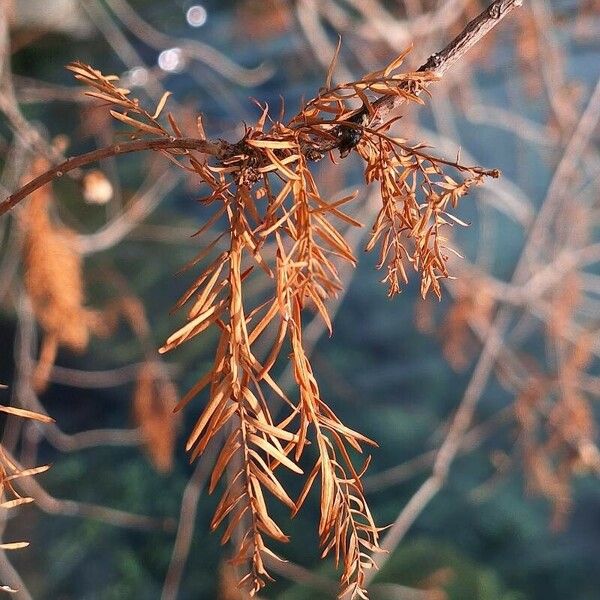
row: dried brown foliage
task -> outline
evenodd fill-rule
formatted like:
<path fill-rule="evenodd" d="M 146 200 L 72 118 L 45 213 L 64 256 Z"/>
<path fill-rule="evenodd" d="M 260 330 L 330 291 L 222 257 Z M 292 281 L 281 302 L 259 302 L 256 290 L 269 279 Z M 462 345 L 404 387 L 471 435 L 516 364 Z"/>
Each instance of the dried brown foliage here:
<path fill-rule="evenodd" d="M 89 311 L 85 306 L 82 259 L 74 243 L 74 233 L 63 225 L 58 225 L 52 220 L 50 212 L 53 201 L 52 186 L 48 185 L 34 192 L 21 214 L 24 231 L 23 261 L 25 270 L 24 283 L 35 315 L 44 333 L 39 361 L 34 374 L 34 386 L 38 392 L 44 389 L 59 346 L 64 346 L 76 352 L 84 351 L 89 342 Z M 43 173 L 48 167 L 47 160 L 38 157 L 31 168 L 34 174 Z"/>
<path fill-rule="evenodd" d="M 559 372 L 553 376 L 538 375 L 532 378 L 515 399 L 514 410 L 520 433 L 519 438 L 527 480 L 528 489 L 549 499 L 553 507 L 552 526 L 556 529 L 563 527 L 571 506 L 571 479 L 581 471 L 600 472 L 600 455 L 595 444 L 596 428 L 590 400 L 579 386 L 591 357 L 591 336 L 583 335 L 571 348 L 561 364 Z"/>
<path fill-rule="evenodd" d="M 547 313 L 539 331 L 530 321 L 519 325 L 525 330 L 514 334 L 525 337 L 529 333 L 537 340 L 546 338 L 546 343 L 552 350 L 554 364 L 545 372 L 528 350 L 520 351 L 518 358 L 524 370 L 523 379 L 515 391 L 514 360 L 508 364 L 500 360 L 496 368 L 497 380 L 515 396 L 512 405 L 517 431 L 518 449 L 522 455 L 526 489 L 531 493 L 542 496 L 549 500 L 553 508 L 551 524 L 555 530 L 564 526 L 572 505 L 572 479 L 582 472 L 600 472 L 600 453 L 595 442 L 597 432 L 592 407 L 593 390 L 587 391 L 583 383 L 591 378 L 588 373 L 594 354 L 595 327 L 584 329 L 575 336 L 571 333 L 584 297 L 581 286 L 581 274 L 570 270 L 561 279 L 562 285 L 554 287 L 549 293 Z M 498 301 L 497 292 L 486 278 L 465 273 L 454 285 L 454 300 L 437 323 L 434 317 L 434 308 L 428 300 L 417 304 L 415 316 L 417 326 L 421 331 L 439 337 L 446 361 L 456 370 L 463 370 L 468 366 L 479 347 L 481 332 L 489 331 Z"/>
<path fill-rule="evenodd" d="M 546 326 L 548 340 L 553 344 L 557 360 L 556 372 L 550 377 L 546 377 L 544 385 L 538 385 L 539 392 L 536 400 L 537 418 L 529 416 L 528 427 L 523 427 L 524 438 L 530 444 L 525 448 L 526 466 L 532 477 L 529 483 L 531 489 L 549 498 L 554 507 L 552 521 L 553 527 L 558 529 L 564 525 L 571 506 L 571 479 L 581 471 L 600 472 L 600 455 L 595 443 L 596 429 L 591 398 L 581 387 L 581 382 L 585 380 L 587 370 L 591 362 L 596 331 L 592 330 L 583 332 L 572 342 L 566 341 L 569 328 L 583 299 L 579 274 L 571 272 L 565 275 L 562 285 L 551 293 L 549 314 Z M 532 431 L 536 425 L 540 428 L 535 438 Z"/>
<path fill-rule="evenodd" d="M 523 11 L 517 22 L 518 27 L 516 37 L 517 56 L 519 61 L 519 67 L 523 76 L 523 82 L 527 92 L 533 97 L 540 97 L 543 87 L 539 71 L 536 66 L 539 61 L 544 59 L 543 54 L 543 49 L 538 35 L 536 22 L 530 11 Z"/>
<path fill-rule="evenodd" d="M 442 346 L 444 357 L 454 370 L 459 371 L 466 369 L 476 354 L 478 345 L 475 335 L 471 332 L 471 324 L 475 323 L 486 329 L 489 325 L 495 306 L 495 302 L 492 296 L 486 288 L 484 282 L 475 280 L 463 279 L 460 283 L 452 305 L 446 313 L 438 331 L 438 335 Z"/>
<path fill-rule="evenodd" d="M 14 486 L 12 482 L 23 477 L 30 477 L 47 471 L 51 466 L 46 465 L 25 469 L 19 468 L 11 459 L 4 448 L 0 444 L 0 508 L 6 510 L 12 509 L 22 505 L 32 503 L 34 499 L 27 496 L 22 496 Z M 32 411 L 16 407 L 0 405 L 0 412 L 11 415 L 44 423 L 54 423 L 53 419 L 45 415 Z M 14 550 L 27 547 L 30 542 L 22 541 L 0 543 L 0 550 Z M 17 593 L 18 591 L 6 585 L 0 585 L 0 590 L 10 593 Z M 0 389 L 6 386 L 0 385 Z"/>
<path fill-rule="evenodd" d="M 85 284 L 83 274 L 83 258 L 77 246 L 75 233 L 65 225 L 56 223 L 51 214 L 55 199 L 50 183 L 35 191 L 20 214 L 20 222 L 24 232 L 23 256 L 25 289 L 30 300 L 33 312 L 44 334 L 41 345 L 40 356 L 32 377 L 34 389 L 38 392 L 44 391 L 59 347 L 64 347 L 75 352 L 82 352 L 87 348 L 91 334 L 106 337 L 113 332 L 120 318 L 124 319 L 143 342 L 148 337 L 149 329 L 143 306 L 138 299 L 125 295 L 109 304 L 103 311 L 85 306 Z M 87 201 L 98 202 L 102 194 L 108 194 L 108 189 L 91 191 L 88 186 L 99 185 L 103 187 L 110 184 L 99 171 L 91 171 L 86 177 L 92 177 L 91 183 L 84 178 L 84 196 L 87 189 L 92 196 Z M 37 158 L 33 164 L 32 171 L 34 176 L 45 172 L 49 165 L 45 158 Z"/>
<path fill-rule="evenodd" d="M 178 395 L 175 386 L 166 376 L 163 369 L 157 363 L 148 361 L 140 369 L 137 379 L 133 399 L 133 410 L 134 420 L 140 429 L 146 452 L 155 469 L 161 473 L 168 473 L 172 468 L 179 421 L 178 415 L 173 413 L 178 401 Z"/>
<path fill-rule="evenodd" d="M 470 277 L 466 274 L 455 282 L 452 301 L 441 317 L 436 319 L 435 306 L 429 298 L 420 300 L 415 306 L 415 324 L 418 330 L 422 333 L 435 336 L 441 345 L 444 358 L 455 371 L 463 371 L 469 366 L 479 350 L 479 341 L 472 328 L 477 326 L 484 331 L 489 327 L 497 305 L 496 300 L 488 288 L 483 278 Z"/>
<path fill-rule="evenodd" d="M 228 518 L 223 544 L 238 536 L 233 563 L 249 567 L 241 582 L 254 595 L 269 579 L 264 557 L 278 558 L 268 547 L 268 539 L 284 542 L 289 539 L 271 516 L 265 497 L 267 491 L 296 514 L 318 479 L 321 490 L 320 540 L 323 556 L 332 553 L 343 568 L 341 595 L 367 598 L 363 583 L 366 570 L 373 566 L 372 553 L 379 551 L 379 529 L 374 522 L 362 490 L 361 477 L 369 461 L 356 468 L 349 451 L 361 452 L 372 441 L 342 424 L 322 396 L 303 342 L 303 308 L 315 310 L 332 331 L 326 302 L 343 288 L 337 271 L 340 261 L 357 262 L 338 224 L 362 225 L 343 210 L 357 195 L 333 201 L 322 196 L 310 169 L 310 162 L 328 156 L 333 161 L 332 149 L 339 148 L 343 157 L 354 148 L 365 163 L 365 181 L 380 186 L 382 203 L 367 250 L 379 247 L 379 268 L 385 267 L 390 296 L 399 292 L 411 267 L 421 275 L 421 292 L 440 294 L 439 278 L 449 276 L 446 265 L 448 248 L 443 228 L 460 221 L 448 212 L 471 187 L 498 173 L 437 158 L 425 146 L 387 135 L 391 119 L 373 130 L 368 124 L 378 118 L 378 99 L 393 96 L 415 103 L 433 77 L 428 72 L 400 73 L 404 53 L 384 69 L 347 84 L 332 87 L 333 62 L 324 89 L 288 122 L 272 119 L 266 106 L 256 124 L 246 129 L 243 139 L 236 143 L 206 141 L 204 156 L 190 150 L 170 148 L 161 151 L 178 165 L 198 175 L 211 191 L 202 204 L 214 207 L 214 214 L 196 234 L 199 238 L 216 225 L 226 223 L 221 234 L 207 242 L 188 268 L 203 264 L 204 268 L 177 304 L 178 309 L 188 305 L 188 321 L 165 342 L 160 352 L 168 352 L 212 327 L 220 333 L 213 366 L 181 400 L 180 409 L 208 387 L 208 400 L 186 444 L 193 460 L 215 439 L 224 440 L 209 483 L 211 493 L 227 473 L 227 481 L 211 525 L 214 530 Z M 129 128 L 132 138 L 183 138 L 180 128 L 170 113 L 168 129 L 158 121 L 169 95 L 165 94 L 152 114 L 115 83 L 115 79 L 80 63 L 69 66 L 77 78 L 95 89 L 87 93 L 113 106 L 111 115 Z M 309 443 L 317 454 L 299 499 L 291 499 L 277 476 L 281 467 L 303 476 L 299 463 Z M 293 396 L 280 389 L 273 372 L 287 355 L 292 364 L 297 391 Z M 245 290 L 249 280 L 261 276 L 269 279 L 270 292 L 256 304 L 250 306 Z M 357 123 L 355 101 L 361 101 L 366 115 Z M 228 240 L 225 252 L 215 250 L 222 238 Z M 204 131 L 199 120 L 199 134 L 204 141 Z"/>

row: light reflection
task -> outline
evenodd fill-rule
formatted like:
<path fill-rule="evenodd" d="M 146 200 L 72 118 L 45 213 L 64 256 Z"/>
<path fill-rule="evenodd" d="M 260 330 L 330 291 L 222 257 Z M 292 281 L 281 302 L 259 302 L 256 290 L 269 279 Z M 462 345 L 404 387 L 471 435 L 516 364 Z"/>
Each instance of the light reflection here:
<path fill-rule="evenodd" d="M 146 68 L 141 66 L 139 67 L 135 67 L 124 73 L 123 78 L 122 78 L 125 84 L 131 87 L 142 87 L 146 85 L 148 81 L 148 72 Z"/>
<path fill-rule="evenodd" d="M 184 66 L 184 57 L 181 48 L 175 47 L 162 51 L 158 57 L 158 64 L 161 69 L 168 72 L 180 72 Z"/>
<path fill-rule="evenodd" d="M 207 11 L 205 7 L 201 5 L 194 5 L 189 8 L 186 13 L 186 19 L 188 24 L 193 27 L 201 27 L 206 23 L 207 19 Z"/>

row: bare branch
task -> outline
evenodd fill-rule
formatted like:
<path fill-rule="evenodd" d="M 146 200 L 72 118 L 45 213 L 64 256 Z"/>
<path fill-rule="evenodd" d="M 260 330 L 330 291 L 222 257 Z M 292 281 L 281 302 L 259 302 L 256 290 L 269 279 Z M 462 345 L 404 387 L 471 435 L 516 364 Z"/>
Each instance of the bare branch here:
<path fill-rule="evenodd" d="M 47 171 L 24 186 L 0 203 L 0 217 L 37 189 L 70 171 L 101 160 L 114 156 L 148 150 L 164 150 L 169 149 L 192 150 L 220 157 L 228 144 L 224 142 L 213 142 L 192 138 L 174 138 L 162 139 L 138 140 L 116 144 L 89 152 L 75 157 L 70 158 Z"/>
<path fill-rule="evenodd" d="M 95 519 L 116 526 L 144 530 L 154 530 L 173 531 L 173 520 L 169 518 L 158 518 L 135 514 L 120 510 L 93 504 L 55 498 L 47 492 L 33 476 L 23 476 L 16 480 L 16 485 L 24 491 L 25 495 L 34 498 L 35 503 L 43 512 L 72 517 L 82 517 Z M 5 450 L 5 452 L 12 463 L 20 470 L 24 469 L 15 458 Z"/>
<path fill-rule="evenodd" d="M 161 596 L 162 600 L 169 600 L 177 597 L 181 580 L 190 550 L 198 504 L 202 490 L 210 473 L 213 461 L 216 456 L 217 444 L 212 444 L 202 460 L 197 463 L 193 474 L 186 486 L 182 498 L 177 533 L 167 574 L 165 579 Z"/>
<path fill-rule="evenodd" d="M 457 36 L 440 52 L 432 54 L 429 58 L 417 71 L 423 72 L 430 72 L 440 78 L 455 64 L 476 44 L 506 16 L 516 7 L 521 6 L 523 0 L 496 0 L 466 26 L 461 33 Z M 400 96 L 395 95 L 383 97 L 373 104 L 376 114 L 370 126 L 376 127 L 382 124 L 387 116 L 404 103 L 404 99 Z M 353 120 L 358 123 L 368 114 L 364 107 Z"/>

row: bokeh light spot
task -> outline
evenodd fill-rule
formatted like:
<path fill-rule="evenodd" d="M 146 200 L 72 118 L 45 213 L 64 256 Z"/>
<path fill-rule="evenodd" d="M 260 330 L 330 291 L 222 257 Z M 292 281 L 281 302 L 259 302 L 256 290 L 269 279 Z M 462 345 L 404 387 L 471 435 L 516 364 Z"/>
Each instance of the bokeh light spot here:
<path fill-rule="evenodd" d="M 189 8 L 186 13 L 186 19 L 188 24 L 193 27 L 201 27 L 206 23 L 207 19 L 207 12 L 206 8 L 201 5 L 194 5 Z"/>
<path fill-rule="evenodd" d="M 184 65 L 184 59 L 181 48 L 176 47 L 174 48 L 166 49 L 159 54 L 158 59 L 158 64 L 161 69 L 168 72 L 178 72 L 182 70 Z"/>

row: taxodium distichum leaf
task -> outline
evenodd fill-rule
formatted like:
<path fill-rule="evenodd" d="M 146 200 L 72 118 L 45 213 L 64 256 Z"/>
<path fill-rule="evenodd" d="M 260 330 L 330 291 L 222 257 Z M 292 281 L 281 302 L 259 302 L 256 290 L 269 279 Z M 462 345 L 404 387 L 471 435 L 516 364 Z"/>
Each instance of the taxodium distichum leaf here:
<path fill-rule="evenodd" d="M 242 583 L 254 595 L 270 578 L 265 562 L 280 559 L 268 546 L 270 540 L 286 542 L 289 538 L 270 514 L 265 496 L 273 496 L 296 514 L 314 486 L 319 485 L 321 512 L 318 530 L 323 556 L 332 553 L 342 568 L 341 595 L 366 598 L 365 571 L 374 565 L 372 555 L 379 551 L 380 528 L 374 523 L 360 480 L 369 460 L 357 467 L 352 455 L 375 443 L 342 423 L 322 395 L 303 342 L 304 310 L 316 311 L 331 332 L 332 325 L 327 306 L 343 287 L 337 270 L 340 262 L 357 263 L 340 225 L 362 226 L 351 214 L 355 194 L 335 201 L 322 196 L 309 163 L 326 158 L 332 160 L 334 148 L 344 156 L 353 150 L 364 162 L 364 182 L 380 187 L 381 203 L 366 250 L 377 250 L 390 295 L 398 293 L 412 270 L 420 274 L 422 294 L 441 294 L 439 279 L 448 276 L 446 227 L 459 222 L 450 212 L 473 185 L 499 173 L 438 158 L 425 147 L 387 134 L 392 118 L 374 127 L 380 100 L 394 96 L 408 102 L 418 102 L 435 75 L 429 72 L 401 73 L 403 54 L 383 69 L 354 82 L 334 87 L 330 84 L 288 121 L 274 119 L 266 108 L 238 143 L 209 142 L 199 151 L 185 147 L 160 149 L 177 165 L 196 174 L 210 190 L 202 202 L 214 212 L 196 234 L 202 249 L 187 268 L 203 267 L 176 305 L 187 310 L 187 322 L 167 339 L 160 352 L 167 352 L 213 328 L 220 333 L 212 367 L 178 403 L 180 409 L 206 390 L 207 400 L 186 445 L 194 460 L 215 440 L 222 444 L 210 480 L 209 490 L 223 489 L 211 526 L 213 530 L 223 526 L 222 542 L 236 541 L 233 562 L 245 567 Z M 94 89 L 88 94 L 112 105 L 111 115 L 128 128 L 133 139 L 184 138 L 174 117 L 168 113 L 166 126 L 158 120 L 168 101 L 165 94 L 154 111 L 144 110 L 116 80 L 80 63 L 69 66 L 77 78 Z M 289 393 L 279 387 L 272 370 L 281 360 L 290 360 L 297 389 Z M 306 480 L 299 498 L 291 498 L 279 478 L 284 469 Z M 253 305 L 245 291 L 249 280 L 265 277 L 269 293 Z M 309 444 L 315 459 L 307 473 L 298 464 Z M 212 240 L 208 234 L 225 221 L 225 226 Z M 362 111 L 350 108 L 357 99 L 362 102 Z"/>

